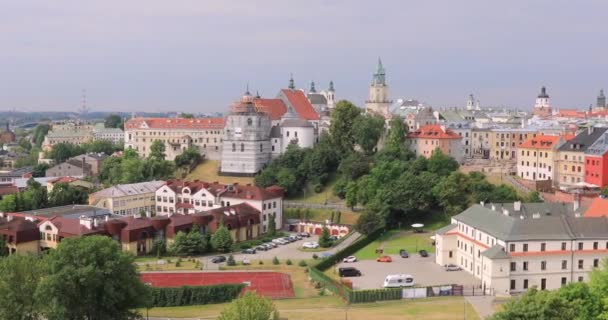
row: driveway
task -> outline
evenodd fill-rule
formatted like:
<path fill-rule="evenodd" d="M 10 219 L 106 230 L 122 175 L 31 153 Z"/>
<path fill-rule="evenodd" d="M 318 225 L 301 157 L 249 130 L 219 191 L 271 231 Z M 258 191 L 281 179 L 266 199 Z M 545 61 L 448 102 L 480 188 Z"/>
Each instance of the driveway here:
<path fill-rule="evenodd" d="M 340 263 L 333 271 L 337 273 L 337 267 L 354 267 L 360 270 L 363 276 L 359 277 L 351 277 L 346 279 L 352 280 L 354 289 L 376 289 L 381 288 L 384 280 L 387 275 L 394 274 L 408 274 L 413 276 L 417 286 L 445 285 L 450 284 L 459 284 L 469 286 L 474 285 L 479 286 L 481 282 L 472 275 L 464 271 L 453 271 L 449 272 L 445 271 L 443 267 L 435 263 L 433 256 L 423 258 L 416 254 L 412 254 L 409 258 L 402 258 L 397 255 L 391 256 L 394 262 L 388 263 L 381 263 L 374 260 L 365 260 L 352 263 Z"/>

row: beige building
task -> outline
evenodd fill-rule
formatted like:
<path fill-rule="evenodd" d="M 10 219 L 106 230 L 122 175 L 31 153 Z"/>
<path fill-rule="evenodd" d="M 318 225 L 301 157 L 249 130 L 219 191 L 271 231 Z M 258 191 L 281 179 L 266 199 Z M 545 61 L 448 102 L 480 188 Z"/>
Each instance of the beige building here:
<path fill-rule="evenodd" d="M 537 129 L 507 128 L 502 128 L 498 129 L 492 129 L 490 132 L 490 159 L 499 162 L 514 162 L 517 158 L 517 149 L 522 143 L 530 138 L 536 137 L 537 133 Z"/>
<path fill-rule="evenodd" d="M 553 290 L 572 282 L 582 282 L 588 280 L 589 272 L 600 266 L 600 262 L 608 257 L 608 220 L 604 217 L 583 217 L 577 204 L 547 203 L 534 203 L 524 204 L 517 202 L 505 204 L 476 204 L 452 218 L 452 224 L 437 231 L 436 238 L 436 263 L 441 265 L 455 264 L 481 281 L 482 287 L 490 294 L 517 294 L 533 287 L 541 289 Z"/>
<path fill-rule="evenodd" d="M 558 148 L 566 142 L 564 141 L 572 137 L 566 136 L 566 137 L 554 135 L 554 136 L 541 134 L 527 140 L 522 143 L 517 149 L 517 174 L 520 178 L 533 181 L 550 180 L 555 180 L 556 172 L 555 162 Z"/>
<path fill-rule="evenodd" d="M 157 189 L 164 185 L 166 181 L 151 181 L 139 183 L 117 185 L 102 190 L 89 195 L 89 205 L 101 208 L 107 209 L 114 214 L 125 216 L 132 216 L 144 212 L 149 216 L 155 215 L 156 209 L 155 194 Z"/>
<path fill-rule="evenodd" d="M 601 137 L 603 133 L 607 131 L 607 128 L 598 128 L 590 127 L 587 129 L 582 131 L 558 148 L 556 162 L 557 170 L 556 182 L 561 186 L 574 185 L 578 183 L 584 183 L 585 179 L 585 151 L 597 140 Z"/>
<path fill-rule="evenodd" d="M 214 160 L 219 160 L 221 153 L 222 139 L 224 132 L 224 118 L 197 118 L 193 119 L 181 118 L 133 118 L 125 122 L 125 139 L 124 137 L 125 148 L 131 148 L 136 150 L 140 156 L 147 157 L 150 152 L 150 147 L 154 141 L 159 140 L 165 144 L 167 160 L 172 160 L 178 155 L 190 147 L 196 147 L 206 158 Z"/>
<path fill-rule="evenodd" d="M 426 158 L 429 158 L 435 150 L 439 149 L 445 154 L 450 156 L 460 163 L 464 160 L 463 147 L 461 143 L 462 137 L 458 134 L 444 126 L 436 125 L 427 125 L 408 133 L 407 146 L 414 152 L 416 156 L 422 156 Z"/>

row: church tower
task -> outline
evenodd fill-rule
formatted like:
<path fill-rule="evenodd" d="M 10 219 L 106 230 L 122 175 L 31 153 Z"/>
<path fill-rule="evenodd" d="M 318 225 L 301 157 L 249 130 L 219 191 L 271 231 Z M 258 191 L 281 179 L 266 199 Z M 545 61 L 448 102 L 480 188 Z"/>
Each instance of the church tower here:
<path fill-rule="evenodd" d="M 540 117 L 545 117 L 549 116 L 553 113 L 552 112 L 549 100 L 549 96 L 546 92 L 546 88 L 543 86 L 541 89 L 541 91 L 536 100 L 536 102 L 534 107 L 533 114 Z"/>
<path fill-rule="evenodd" d="M 380 58 L 378 60 L 377 69 L 373 76 L 373 79 L 369 91 L 369 97 L 365 104 L 365 108 L 367 113 L 376 114 L 380 115 L 386 118 L 390 118 L 390 114 L 389 107 L 391 103 L 389 99 L 388 92 L 388 87 L 386 83 L 386 73 L 381 61 Z"/>
<path fill-rule="evenodd" d="M 596 109 L 599 111 L 605 111 L 606 109 L 606 98 L 603 90 L 600 90 L 600 92 L 597 98 Z"/>
<path fill-rule="evenodd" d="M 324 90 L 320 93 L 326 98 L 327 102 L 327 107 L 330 111 L 334 109 L 335 107 L 335 92 L 333 80 L 329 82 L 329 88 L 326 90 Z"/>
<path fill-rule="evenodd" d="M 475 106 L 475 100 L 473 94 L 470 94 L 468 99 L 467 102 L 466 109 L 469 110 L 474 110 Z"/>

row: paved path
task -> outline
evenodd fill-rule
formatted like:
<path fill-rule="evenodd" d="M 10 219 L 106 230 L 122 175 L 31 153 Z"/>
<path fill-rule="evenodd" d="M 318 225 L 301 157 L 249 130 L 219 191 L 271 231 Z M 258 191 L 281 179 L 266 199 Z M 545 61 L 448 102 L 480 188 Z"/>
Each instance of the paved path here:
<path fill-rule="evenodd" d="M 493 304 L 494 296 L 467 296 L 466 299 L 473 307 L 481 319 L 485 319 L 494 313 Z"/>

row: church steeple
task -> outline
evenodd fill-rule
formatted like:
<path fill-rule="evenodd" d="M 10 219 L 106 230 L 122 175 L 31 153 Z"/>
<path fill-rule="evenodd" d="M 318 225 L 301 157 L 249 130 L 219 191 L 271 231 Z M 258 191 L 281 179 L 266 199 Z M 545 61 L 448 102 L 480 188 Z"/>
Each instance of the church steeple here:
<path fill-rule="evenodd" d="M 373 78 L 372 85 L 386 85 L 385 81 L 386 73 L 381 60 L 379 56 L 378 60 L 376 72 L 374 73 Z"/>
<path fill-rule="evenodd" d="M 295 90 L 295 86 L 293 76 L 293 74 L 290 74 L 289 84 L 288 88 L 291 90 Z"/>
<path fill-rule="evenodd" d="M 309 92 L 312 93 L 316 93 L 315 82 L 313 81 L 311 81 L 310 88 Z"/>
<path fill-rule="evenodd" d="M 331 79 L 329 83 L 329 87 L 328 91 L 333 92 L 335 92 L 334 85 L 333 79 L 332 81 Z"/>
<path fill-rule="evenodd" d="M 604 90 L 602 89 L 599 94 L 597 98 L 597 108 L 606 108 L 606 98 L 604 94 Z"/>
<path fill-rule="evenodd" d="M 380 115 L 388 119 L 391 117 L 389 107 L 392 102 L 390 101 L 388 93 L 388 86 L 386 82 L 386 73 L 380 58 L 378 60 L 376 71 L 373 76 L 373 80 L 370 86 L 369 93 L 369 97 L 365 104 L 365 108 L 367 113 Z"/>

